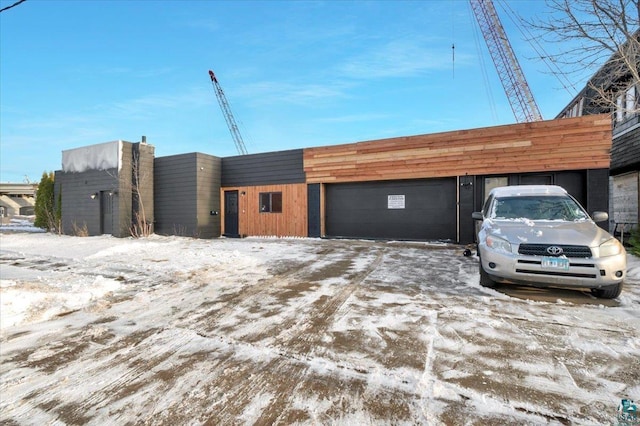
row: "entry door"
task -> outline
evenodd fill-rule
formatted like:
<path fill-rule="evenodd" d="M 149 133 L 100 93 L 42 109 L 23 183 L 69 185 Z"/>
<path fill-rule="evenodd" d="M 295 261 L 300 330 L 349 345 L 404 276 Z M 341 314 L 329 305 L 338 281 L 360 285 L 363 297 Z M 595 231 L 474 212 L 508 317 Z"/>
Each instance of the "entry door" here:
<path fill-rule="evenodd" d="M 239 237 L 239 219 L 238 196 L 238 191 L 224 191 L 225 209 L 225 218 L 224 216 L 225 231 L 224 235 L 228 237 Z"/>
<path fill-rule="evenodd" d="M 107 191 L 100 191 L 101 213 L 101 234 L 112 234 L 113 229 L 112 222 L 112 216 L 113 196 Z"/>

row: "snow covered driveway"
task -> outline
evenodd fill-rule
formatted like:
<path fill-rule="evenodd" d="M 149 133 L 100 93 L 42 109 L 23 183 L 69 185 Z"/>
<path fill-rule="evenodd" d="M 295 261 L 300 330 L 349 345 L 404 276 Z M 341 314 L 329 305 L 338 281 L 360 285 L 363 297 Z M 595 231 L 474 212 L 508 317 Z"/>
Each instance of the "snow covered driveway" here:
<path fill-rule="evenodd" d="M 594 299 L 586 293 L 565 290 L 485 289 L 479 286 L 477 257 L 463 257 L 462 247 L 338 240 L 288 239 L 201 240 L 158 236 L 138 240 L 103 237 L 82 238 L 44 234 L 2 234 L 0 242 L 0 424 L 361 424 L 609 424 L 615 421 L 617 405 L 622 398 L 640 400 L 640 261 L 630 257 L 630 277 L 621 297 L 611 302 Z"/>

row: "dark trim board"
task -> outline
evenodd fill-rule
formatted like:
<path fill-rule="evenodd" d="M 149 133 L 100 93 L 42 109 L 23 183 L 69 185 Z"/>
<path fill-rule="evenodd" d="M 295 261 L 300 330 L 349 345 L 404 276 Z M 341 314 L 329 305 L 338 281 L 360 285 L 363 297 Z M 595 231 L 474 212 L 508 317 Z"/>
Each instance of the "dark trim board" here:
<path fill-rule="evenodd" d="M 330 184 L 326 185 L 326 237 L 364 238 L 368 239 L 437 240 L 456 241 L 456 178 L 440 178 L 438 179 L 426 179 Z"/>
<path fill-rule="evenodd" d="M 308 208 L 307 219 L 308 224 L 307 229 L 308 237 L 316 238 L 322 236 L 321 227 L 321 188 L 320 184 L 309 184 L 307 187 L 307 210 Z"/>

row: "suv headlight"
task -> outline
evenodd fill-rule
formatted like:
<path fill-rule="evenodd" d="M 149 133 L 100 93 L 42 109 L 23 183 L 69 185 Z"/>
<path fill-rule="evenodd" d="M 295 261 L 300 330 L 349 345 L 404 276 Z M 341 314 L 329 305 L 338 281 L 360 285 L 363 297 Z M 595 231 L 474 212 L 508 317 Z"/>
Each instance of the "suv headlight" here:
<path fill-rule="evenodd" d="M 486 236 L 486 245 L 491 249 L 498 252 L 511 253 L 511 244 L 506 240 L 492 235 Z"/>
<path fill-rule="evenodd" d="M 623 252 L 622 244 L 615 238 L 611 238 L 599 246 L 600 257 L 605 257 L 614 256 L 619 254 Z"/>

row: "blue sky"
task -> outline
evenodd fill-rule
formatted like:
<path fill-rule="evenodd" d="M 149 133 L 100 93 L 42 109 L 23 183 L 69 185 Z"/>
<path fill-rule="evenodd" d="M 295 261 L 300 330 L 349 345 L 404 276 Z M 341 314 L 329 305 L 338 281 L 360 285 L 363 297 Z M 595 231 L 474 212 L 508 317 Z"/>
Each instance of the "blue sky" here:
<path fill-rule="evenodd" d="M 29 0 L 0 14 L 0 182 L 39 181 L 44 171 L 60 170 L 62 150 L 116 140 L 139 142 L 143 134 L 156 149 L 156 156 L 201 152 L 222 157 L 238 155 L 208 77 L 208 69 L 214 70 L 228 99 L 249 153 L 265 152 L 515 123 L 514 117 L 467 1 L 279 1 Z M 544 118 L 552 120 L 576 93 L 568 91 L 549 72 L 497 0 L 497 9 Z M 510 10 L 525 17 L 543 16 L 546 7 L 541 0 L 509 1 Z M 0 0 L 2 8 L 16 0 Z M 452 56 L 451 44 L 455 44 L 455 61 Z"/>

